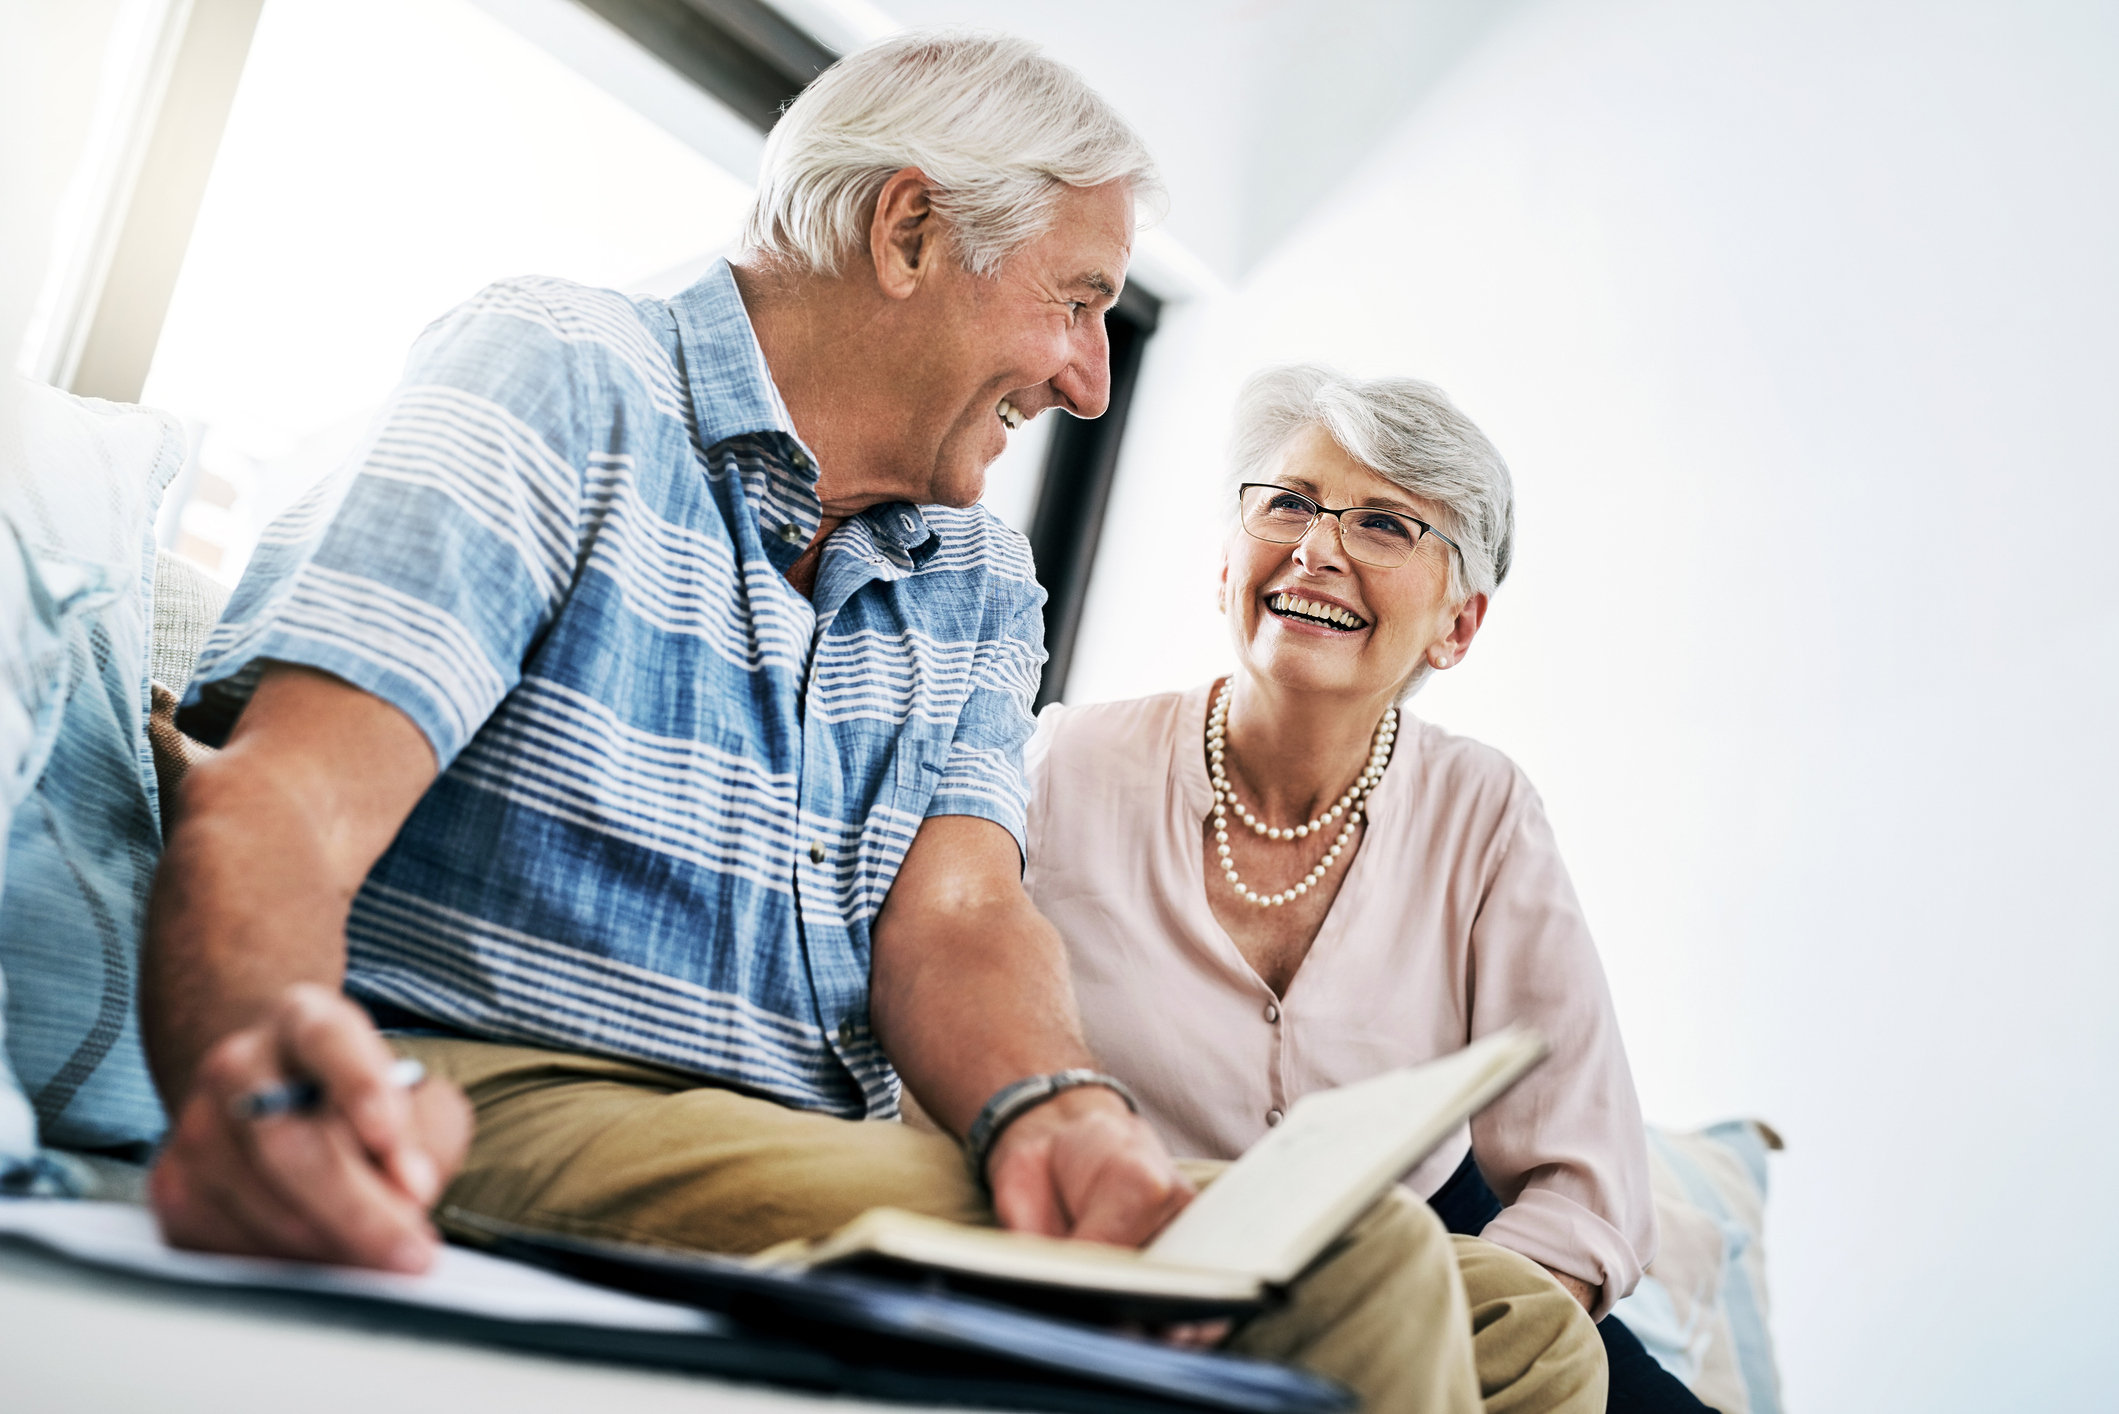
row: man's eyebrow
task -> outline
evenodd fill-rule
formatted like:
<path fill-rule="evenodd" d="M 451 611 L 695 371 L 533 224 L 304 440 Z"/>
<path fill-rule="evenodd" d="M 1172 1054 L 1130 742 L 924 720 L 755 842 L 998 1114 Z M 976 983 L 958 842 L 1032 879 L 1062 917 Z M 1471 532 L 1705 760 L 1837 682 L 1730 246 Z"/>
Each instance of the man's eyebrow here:
<path fill-rule="evenodd" d="M 1118 295 L 1118 290 L 1114 282 L 1101 271 L 1091 271 L 1078 276 L 1074 282 L 1078 286 L 1086 287 L 1095 291 L 1106 298 L 1115 300 Z"/>

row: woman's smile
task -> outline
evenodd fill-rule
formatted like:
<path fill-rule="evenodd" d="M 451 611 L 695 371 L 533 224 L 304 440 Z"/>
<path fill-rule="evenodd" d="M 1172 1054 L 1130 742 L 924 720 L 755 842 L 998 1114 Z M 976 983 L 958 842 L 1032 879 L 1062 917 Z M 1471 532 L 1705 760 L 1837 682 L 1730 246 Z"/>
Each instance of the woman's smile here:
<path fill-rule="evenodd" d="M 1369 620 L 1342 603 L 1315 593 L 1296 590 L 1273 590 L 1263 598 L 1267 612 L 1291 624 L 1332 634 L 1353 634 L 1368 629 Z"/>

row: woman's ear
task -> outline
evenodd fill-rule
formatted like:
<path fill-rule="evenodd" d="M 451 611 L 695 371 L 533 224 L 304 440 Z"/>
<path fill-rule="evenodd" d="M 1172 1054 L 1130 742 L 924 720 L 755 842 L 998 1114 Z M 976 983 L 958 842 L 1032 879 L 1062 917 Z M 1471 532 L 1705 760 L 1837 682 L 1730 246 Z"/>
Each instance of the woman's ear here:
<path fill-rule="evenodd" d="M 1216 606 L 1218 611 L 1226 614 L 1227 608 L 1228 557 L 1225 549 L 1217 582 L 1216 595 Z"/>
<path fill-rule="evenodd" d="M 917 288 L 923 270 L 930 262 L 937 235 L 929 181 L 918 168 L 907 167 L 892 175 L 879 190 L 870 229 L 871 255 L 880 289 L 890 298 L 907 299 Z"/>
<path fill-rule="evenodd" d="M 1488 594 L 1480 593 L 1471 596 L 1460 605 L 1446 632 L 1429 647 L 1427 657 L 1430 664 L 1437 669 L 1447 668 L 1462 660 L 1482 624 L 1489 602 Z"/>

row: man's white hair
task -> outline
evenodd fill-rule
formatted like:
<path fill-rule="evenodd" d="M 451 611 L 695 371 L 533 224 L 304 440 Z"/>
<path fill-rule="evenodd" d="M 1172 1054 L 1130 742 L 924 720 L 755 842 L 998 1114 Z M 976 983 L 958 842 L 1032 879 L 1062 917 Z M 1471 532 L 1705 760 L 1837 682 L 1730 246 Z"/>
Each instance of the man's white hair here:
<path fill-rule="evenodd" d="M 785 260 L 816 274 L 838 275 L 847 256 L 866 247 L 875 200 L 890 175 L 916 167 L 933 183 L 932 204 L 954 239 L 961 264 L 976 275 L 991 276 L 1009 255 L 1047 230 L 1062 189 L 1128 181 L 1137 201 L 1156 202 L 1163 191 L 1145 146 L 1124 120 L 1071 69 L 1045 56 L 1033 42 L 1011 36 L 953 28 L 912 29 L 847 56 L 822 73 L 791 104 L 768 136 L 757 193 L 743 235 L 747 252 Z"/>

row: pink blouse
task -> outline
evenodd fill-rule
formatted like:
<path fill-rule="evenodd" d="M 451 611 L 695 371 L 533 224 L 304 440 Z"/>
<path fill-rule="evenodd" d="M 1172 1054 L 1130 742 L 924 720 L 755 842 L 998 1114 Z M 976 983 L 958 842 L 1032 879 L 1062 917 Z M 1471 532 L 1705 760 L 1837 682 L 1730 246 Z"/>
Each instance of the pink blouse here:
<path fill-rule="evenodd" d="M 1552 1044 L 1549 1059 L 1406 1177 L 1414 1192 L 1434 1193 L 1470 1149 L 1506 1207 L 1485 1237 L 1603 1289 L 1597 1316 L 1633 1289 L 1657 1242 L 1642 1121 L 1602 968 L 1539 800 L 1520 770 L 1498 751 L 1402 715 L 1394 758 L 1368 804 L 1369 826 L 1342 887 L 1284 998 L 1273 996 L 1214 918 L 1204 891 L 1203 826 L 1213 802 L 1202 747 L 1209 686 L 1185 693 L 1045 712 L 1030 746 L 1029 893 L 1067 942 L 1088 1042 L 1103 1064 L 1137 1090 L 1146 1115 L 1179 1157 L 1231 1158 L 1246 1150 L 1299 1096 L 1442 1055 L 1515 1021 L 1534 1024 Z"/>

